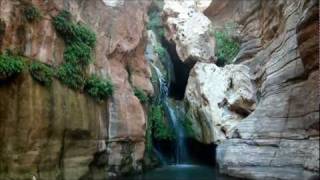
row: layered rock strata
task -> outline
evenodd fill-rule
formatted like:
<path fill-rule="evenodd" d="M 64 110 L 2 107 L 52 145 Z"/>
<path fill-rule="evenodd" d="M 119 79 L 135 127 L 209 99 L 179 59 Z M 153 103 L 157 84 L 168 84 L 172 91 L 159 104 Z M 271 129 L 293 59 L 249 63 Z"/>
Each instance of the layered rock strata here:
<path fill-rule="evenodd" d="M 221 172 L 235 176 L 252 179 L 309 179 L 313 177 L 319 177 L 319 101 L 318 80 L 319 76 L 318 53 L 319 40 L 318 31 L 318 11 L 319 5 L 318 1 L 235 1 L 229 0 L 222 5 L 215 0 L 205 12 L 213 22 L 221 22 L 222 17 L 229 17 L 241 25 L 241 49 L 235 61 L 249 67 L 254 76 L 258 98 L 256 110 L 237 125 L 233 138 L 224 141 L 217 147 L 217 159 Z M 211 12 L 212 8 L 220 12 Z"/>
<path fill-rule="evenodd" d="M 0 12 L 1 24 L 0 47 L 2 51 L 9 49 L 26 57 L 37 60 L 56 67 L 63 62 L 64 43 L 62 39 L 56 32 L 52 24 L 52 17 L 56 16 L 60 10 L 66 9 L 72 13 L 74 21 L 85 23 L 96 33 L 97 39 L 94 56 L 94 64 L 90 65 L 89 73 L 96 73 L 104 77 L 110 77 L 115 87 L 115 92 L 113 96 L 104 102 L 98 103 L 82 92 L 75 92 L 55 81 L 51 87 L 43 87 L 32 80 L 26 72 L 13 79 L 0 84 L 0 143 L 0 179 L 30 179 L 34 177 L 38 179 L 61 179 L 100 178 L 133 172 L 141 170 L 141 161 L 143 157 L 145 145 L 146 114 L 143 107 L 133 92 L 133 87 L 137 87 L 149 94 L 153 94 L 153 88 L 150 79 L 151 73 L 144 56 L 145 43 L 146 39 L 145 26 L 149 2 L 136 0 L 124 1 L 110 1 L 94 0 L 88 1 L 66 0 L 38 1 L 0 0 Z M 40 10 L 43 17 L 39 22 L 29 23 L 24 20 L 23 4 L 27 2 L 31 3 Z"/>

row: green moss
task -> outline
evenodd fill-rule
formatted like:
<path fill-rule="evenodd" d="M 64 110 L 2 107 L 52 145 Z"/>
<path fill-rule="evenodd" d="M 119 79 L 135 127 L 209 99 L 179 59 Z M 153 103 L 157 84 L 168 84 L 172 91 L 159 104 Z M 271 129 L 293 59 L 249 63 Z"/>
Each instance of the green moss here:
<path fill-rule="evenodd" d="M 216 40 L 216 46 L 217 50 L 216 53 L 219 60 L 224 62 L 227 63 L 232 63 L 233 58 L 238 54 L 240 48 L 240 44 L 231 37 L 231 33 L 233 32 L 235 27 L 230 25 L 230 23 L 224 26 L 222 30 L 216 30 L 213 34 Z"/>
<path fill-rule="evenodd" d="M 168 126 L 169 125 L 165 123 L 164 112 L 162 106 L 158 105 L 152 105 L 149 110 L 148 117 L 148 122 L 151 123 L 152 132 L 152 136 L 156 139 L 161 140 L 173 140 L 175 136 L 174 137 L 174 133 L 173 129 Z"/>
<path fill-rule="evenodd" d="M 85 75 L 82 68 L 78 66 L 74 65 L 70 63 L 63 63 L 58 69 L 57 74 L 59 81 L 60 79 L 62 83 L 75 90 L 79 90 L 83 88 L 85 83 Z"/>
<path fill-rule="evenodd" d="M 53 68 L 45 64 L 39 62 L 33 61 L 29 66 L 29 71 L 31 75 L 33 78 L 34 79 L 44 85 L 49 86 L 53 83 L 52 82 L 54 76 L 54 72 Z"/>
<path fill-rule="evenodd" d="M 145 103 L 148 102 L 149 99 L 145 92 L 141 89 L 136 87 L 134 89 L 134 93 L 136 97 L 140 100 L 141 103 Z"/>
<path fill-rule="evenodd" d="M 30 4 L 26 6 L 24 10 L 24 15 L 27 21 L 29 22 L 33 22 L 41 20 L 42 16 L 42 15 L 39 9 L 33 5 L 31 4 Z"/>
<path fill-rule="evenodd" d="M 98 100 L 103 100 L 112 95 L 114 90 L 113 84 L 112 84 L 110 80 L 104 79 L 101 78 L 96 75 L 91 75 L 89 79 L 86 82 L 85 89 L 88 93 L 91 96 L 97 99 Z"/>
<path fill-rule="evenodd" d="M 25 63 L 22 57 L 18 56 L 11 55 L 5 54 L 1 54 L 0 57 L 0 76 L 3 77 L 7 78 L 18 74 L 22 72 L 25 67 Z"/>

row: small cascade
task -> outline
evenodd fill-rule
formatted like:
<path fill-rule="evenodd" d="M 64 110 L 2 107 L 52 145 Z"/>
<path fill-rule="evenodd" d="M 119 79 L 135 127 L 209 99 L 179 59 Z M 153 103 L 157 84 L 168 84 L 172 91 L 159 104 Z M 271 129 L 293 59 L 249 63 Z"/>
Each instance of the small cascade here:
<path fill-rule="evenodd" d="M 152 63 L 150 63 L 150 64 L 155 71 L 157 75 L 157 78 L 159 86 L 160 96 L 159 94 L 160 99 L 166 99 L 168 95 L 168 87 L 167 85 L 165 76 L 163 75 L 158 67 Z"/>
<path fill-rule="evenodd" d="M 183 112 L 181 107 L 176 103 L 175 104 L 173 99 L 169 98 L 169 91 L 168 87 L 170 87 L 169 79 L 162 73 L 160 69 L 153 61 L 149 61 L 150 66 L 152 67 L 155 73 L 157 78 L 157 82 L 159 86 L 159 92 L 158 99 L 164 108 L 165 114 L 168 120 L 174 131 L 175 137 L 175 150 L 174 154 L 175 164 L 181 164 L 188 163 L 188 154 L 186 146 L 186 138 L 184 130 L 182 123 L 182 119 Z M 169 64 L 171 63 L 165 63 L 165 69 L 170 72 L 170 68 L 174 68 Z M 166 61 L 171 62 L 170 56 L 169 56 L 167 52 L 166 51 L 167 56 L 166 57 Z M 161 160 L 160 154 L 162 153 L 158 152 L 156 154 Z M 173 78 L 175 77 L 170 77 Z"/>
<path fill-rule="evenodd" d="M 165 106 L 168 113 L 168 116 L 171 122 L 175 132 L 176 136 L 176 146 L 175 150 L 176 164 L 183 164 L 188 163 L 188 153 L 186 145 L 186 138 L 183 126 L 182 127 L 181 119 L 179 122 L 179 119 L 181 112 L 180 113 L 178 108 L 173 104 L 171 99 L 167 99 L 166 103 L 165 101 Z"/>

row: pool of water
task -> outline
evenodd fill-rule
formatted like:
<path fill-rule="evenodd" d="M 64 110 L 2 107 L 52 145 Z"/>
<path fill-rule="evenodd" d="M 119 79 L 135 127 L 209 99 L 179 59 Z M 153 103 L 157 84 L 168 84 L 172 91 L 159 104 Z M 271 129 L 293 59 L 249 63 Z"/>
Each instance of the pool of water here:
<path fill-rule="evenodd" d="M 181 164 L 179 165 L 170 165 L 158 168 L 137 176 L 124 178 L 124 180 L 234 180 L 237 178 L 234 178 L 220 174 L 218 172 L 215 168 L 206 166 L 198 165 L 185 165 Z"/>

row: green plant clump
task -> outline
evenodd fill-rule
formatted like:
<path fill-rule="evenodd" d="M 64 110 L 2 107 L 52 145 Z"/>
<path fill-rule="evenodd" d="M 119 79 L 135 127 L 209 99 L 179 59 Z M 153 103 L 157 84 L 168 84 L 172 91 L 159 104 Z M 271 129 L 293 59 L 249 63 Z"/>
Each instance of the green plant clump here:
<path fill-rule="evenodd" d="M 136 87 L 134 89 L 134 93 L 136 97 L 140 100 L 141 103 L 146 103 L 149 99 L 145 92 L 141 89 Z"/>
<path fill-rule="evenodd" d="M 165 123 L 164 118 L 164 112 L 161 105 L 154 105 L 150 107 L 148 117 L 148 122 L 151 123 L 152 133 L 154 138 L 160 140 L 173 140 L 175 136 L 174 135 L 173 129 L 171 128 Z"/>
<path fill-rule="evenodd" d="M 90 96 L 91 96 L 99 100 L 103 100 L 112 95 L 114 90 L 113 84 L 112 84 L 110 80 L 108 80 L 100 78 L 96 75 L 91 75 L 91 76 L 86 82 L 85 88 Z"/>
<path fill-rule="evenodd" d="M 230 25 L 226 24 L 222 30 L 218 30 L 213 33 L 215 37 L 217 46 L 217 55 L 218 59 L 219 59 L 226 63 L 231 63 L 233 59 L 238 53 L 240 48 L 240 44 L 231 37 L 231 33 L 233 32 L 235 27 Z"/>
<path fill-rule="evenodd" d="M 66 43 L 66 47 L 64 53 L 64 57 L 65 63 L 59 67 L 58 74 L 58 78 L 65 84 L 70 87 L 74 89 L 83 89 L 86 79 L 85 69 L 92 61 L 92 51 L 95 45 L 96 41 L 96 36 L 94 32 L 84 25 L 82 24 L 72 22 L 72 17 L 69 11 L 62 10 L 57 16 L 53 18 L 53 24 L 56 30 Z M 93 92 L 89 92 L 89 94 L 93 94 Z M 99 96 L 104 93 L 96 95 Z"/>
<path fill-rule="evenodd" d="M 58 79 L 60 79 L 62 83 L 75 90 L 83 88 L 85 83 L 85 75 L 81 67 L 68 63 L 63 63 L 58 69 L 57 73 Z"/>
<path fill-rule="evenodd" d="M 33 61 L 29 66 L 29 71 L 31 75 L 33 78 L 34 79 L 44 85 L 49 86 L 53 83 L 52 82 L 54 75 L 54 69 L 49 66 L 39 62 Z"/>
<path fill-rule="evenodd" d="M 85 67 L 86 66 L 90 64 L 91 60 L 91 48 L 85 44 L 83 43 L 74 43 L 66 47 L 64 54 L 64 58 L 66 62 L 72 64 L 77 65 L 79 64 Z"/>
<path fill-rule="evenodd" d="M 29 6 L 28 4 L 26 8 L 25 6 L 24 13 L 25 17 L 27 21 L 32 22 L 39 21 L 42 17 L 42 15 L 39 9 L 31 4 Z"/>
<path fill-rule="evenodd" d="M 25 62 L 24 62 L 22 57 L 5 54 L 1 54 L 0 57 L 0 77 L 5 78 L 7 78 L 18 74 L 22 72 L 25 66 Z"/>
<path fill-rule="evenodd" d="M 82 43 L 92 48 L 94 48 L 96 41 L 96 37 L 95 33 L 86 26 L 83 24 L 78 23 L 76 24 L 72 22 L 72 20 L 70 12 L 63 10 L 53 19 L 53 24 L 58 33 L 59 33 L 67 44 L 68 45 L 76 43 L 77 44 Z"/>

